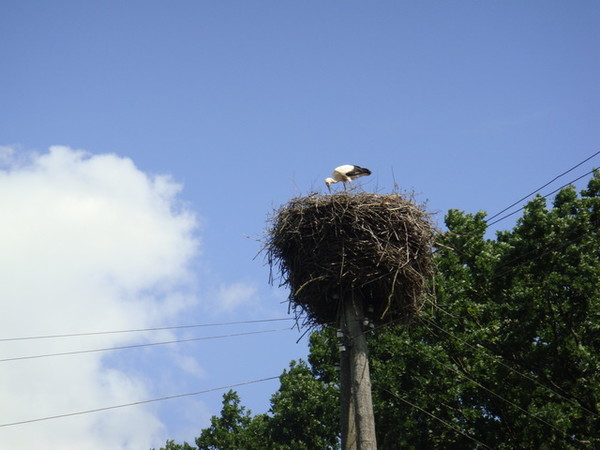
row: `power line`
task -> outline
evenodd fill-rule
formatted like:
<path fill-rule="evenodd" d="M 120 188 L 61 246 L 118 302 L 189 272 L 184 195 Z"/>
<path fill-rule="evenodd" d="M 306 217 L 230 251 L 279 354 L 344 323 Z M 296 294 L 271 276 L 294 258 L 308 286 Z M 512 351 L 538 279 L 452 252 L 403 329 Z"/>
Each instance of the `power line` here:
<path fill-rule="evenodd" d="M 573 399 L 566 396 L 543 384 L 532 376 L 523 373 L 502 361 L 502 357 L 496 354 L 491 350 L 479 343 L 474 345 L 464 340 L 436 324 L 433 320 L 421 317 L 431 325 L 454 339 L 475 350 L 485 350 L 484 354 L 488 357 L 493 359 L 494 361 L 508 369 L 514 373 L 528 380 L 533 382 L 555 395 L 570 403 L 574 406 L 580 408 L 588 413 L 597 417 L 600 417 L 600 415 L 590 410 Z M 437 308 L 445 312 L 441 307 L 434 305 Z"/>
<path fill-rule="evenodd" d="M 518 409 L 525 414 L 537 420 L 541 423 L 557 431 L 567 438 L 579 443 L 580 441 L 571 436 L 567 435 L 564 431 L 540 417 L 532 413 L 480 383 L 465 373 L 440 361 L 435 356 L 427 355 L 429 358 L 434 359 L 442 366 L 454 372 L 470 381 L 480 388 L 488 392 L 503 401 Z M 486 356 L 495 358 L 494 360 L 520 376 L 534 382 L 543 388 L 567 401 L 577 408 L 579 408 L 595 416 L 600 416 L 574 400 L 567 397 L 546 386 L 532 377 L 526 375 L 511 367 L 505 363 L 497 360 L 498 356 L 479 343 L 477 346 L 482 349 L 487 350 Z M 488 446 L 480 442 L 432 414 L 385 389 L 385 390 L 399 399 L 429 415 L 458 432 L 488 448 Z M 424 319 L 429 323 L 450 336 L 476 350 L 476 347 L 447 331 L 442 328 L 429 319 Z M 364 331 L 363 334 L 370 333 L 387 325 L 383 325 L 370 330 Z M 421 349 L 411 345 L 416 350 L 423 353 Z M 451 314 L 434 304 L 437 307 L 449 315 Z"/>
<path fill-rule="evenodd" d="M 499 212 L 487 219 L 491 220 L 500 215 L 514 206 L 518 204 L 532 195 L 551 184 L 559 178 L 565 175 L 583 164 L 596 156 L 600 154 L 600 150 L 596 152 L 584 160 L 562 173 L 557 176 L 550 181 L 518 200 Z"/>
<path fill-rule="evenodd" d="M 447 331 L 430 320 L 425 318 L 424 320 L 451 337 L 474 349 L 483 349 L 487 351 L 486 356 L 493 358 L 497 362 L 522 377 L 532 381 L 550 392 L 567 401 L 573 406 L 599 418 L 600 416 L 574 400 L 567 397 L 543 384 L 534 378 L 524 374 L 503 362 L 497 360 L 498 356 L 492 353 L 492 351 L 480 344 L 476 346 L 469 343 Z M 531 413 L 508 399 L 495 392 L 491 389 L 483 385 L 463 372 L 444 363 L 434 356 L 427 355 L 429 358 L 434 359 L 442 366 L 462 376 L 473 383 L 477 386 L 516 408 L 529 416 L 554 429 L 567 438 L 579 442 L 580 441 L 571 436 L 567 435 L 564 431 L 540 417 Z M 472 439 L 472 437 L 446 423 L 441 419 L 415 405 L 396 395 L 386 389 L 386 391 L 403 401 L 431 416 L 467 437 Z M 444 310 L 440 306 L 434 305 L 447 314 L 453 316 Z M 416 350 L 423 353 L 421 349 L 411 345 Z M 368 333 L 373 330 L 365 332 Z"/>
<path fill-rule="evenodd" d="M 168 326 L 148 328 L 133 329 L 90 332 L 84 332 L 64 334 L 30 336 L 18 337 L 0 338 L 0 342 L 29 340 L 48 339 L 61 338 L 76 337 L 98 335 L 129 333 L 155 331 L 181 329 L 205 327 L 223 326 L 247 324 L 262 323 L 270 322 L 296 320 L 292 318 L 275 318 L 271 319 L 265 319 L 227 322 L 198 324 L 173 326 Z"/>
<path fill-rule="evenodd" d="M 592 170 L 581 176 L 565 184 L 551 192 L 541 197 L 546 198 L 551 195 L 566 187 L 579 180 L 593 173 L 597 169 L 592 169 Z M 523 205 L 522 207 L 506 215 L 499 218 L 492 222 L 489 222 L 489 218 L 487 224 L 488 227 L 497 223 L 517 213 L 525 208 Z M 497 217 L 497 214 L 494 216 L 493 217 Z"/>
<path fill-rule="evenodd" d="M 8 427 L 49 420 L 87 414 L 138 405 L 185 397 L 198 395 L 220 390 L 228 389 L 273 380 L 280 377 L 274 376 L 276 377 L 271 377 L 248 381 L 240 383 L 223 386 L 190 393 L 180 394 L 139 401 L 123 404 L 87 410 L 62 414 L 9 423 L 0 424 L 0 428 L 4 427 Z"/>
<path fill-rule="evenodd" d="M 507 218 L 512 216 L 525 208 L 525 206 L 523 206 L 518 209 L 499 218 L 494 221 L 490 222 L 490 220 L 496 217 L 504 212 L 514 206 L 521 201 L 527 198 L 534 193 L 539 190 L 536 190 L 511 205 L 498 213 L 490 217 L 486 221 L 486 226 L 489 227 Z M 540 197 L 546 198 L 555 193 L 581 179 L 595 172 L 598 168 L 595 168 L 590 171 L 563 185 L 547 194 Z M 600 153 L 599 151 L 589 157 L 585 160 L 570 169 L 562 174 L 556 177 L 550 182 L 541 187 L 540 189 L 550 184 L 558 178 L 563 175 L 567 173 Z M 437 242 L 438 249 L 434 250 L 434 254 L 439 251 L 439 246 L 445 247 Z M 448 249 L 456 251 L 457 250 L 447 247 Z M 447 233 L 451 233 L 449 230 Z"/>
<path fill-rule="evenodd" d="M 485 386 L 466 374 L 466 373 L 440 361 L 439 359 L 431 355 L 427 355 L 429 358 L 434 359 L 442 366 L 465 378 L 480 388 L 488 392 L 506 403 L 507 403 L 525 414 L 535 419 L 558 432 L 565 437 L 576 442 L 580 442 L 580 441 L 554 425 L 539 416 L 528 411 L 527 410 L 489 388 Z M 413 345 L 413 348 L 425 355 L 424 350 L 422 350 Z"/>
<path fill-rule="evenodd" d="M 81 354 L 120 350 L 135 348 L 145 347 L 179 343 L 196 341 L 217 339 L 243 336 L 269 333 L 290 330 L 290 327 L 283 328 L 231 334 L 214 336 L 192 338 L 167 341 L 132 345 L 106 348 L 82 350 L 66 352 L 53 353 L 16 357 L 0 359 L 0 363 L 5 362 L 30 359 Z"/>
<path fill-rule="evenodd" d="M 439 326 L 434 321 L 421 316 L 421 318 L 442 332 L 464 344 L 474 349 L 479 348 L 487 351 L 486 356 L 493 358 L 500 364 L 522 377 L 527 379 L 533 382 L 564 400 L 594 416 L 600 417 L 599 414 L 587 408 L 575 400 L 566 396 L 543 384 L 531 376 L 524 374 L 500 360 L 496 360 L 501 357 L 497 355 L 491 350 L 481 344 L 473 345 Z M 497 269 L 508 267 L 505 271 L 490 278 L 490 281 L 504 276 L 515 270 L 519 267 L 542 257 L 553 251 L 561 251 L 572 244 L 586 236 L 586 233 L 580 233 L 570 240 L 563 242 L 558 246 L 549 248 L 532 250 L 497 267 Z M 431 305 L 454 319 L 459 318 L 438 305 L 429 299 Z M 544 250 L 531 258 L 521 260 L 529 255 L 539 250 Z M 511 265 L 520 260 L 519 264 Z"/>
<path fill-rule="evenodd" d="M 478 444 L 488 449 L 492 449 L 493 448 L 469 435 L 457 427 L 446 421 L 438 417 L 432 413 L 424 409 L 387 389 L 383 389 L 387 392 L 396 398 L 404 402 L 410 406 L 416 409 L 437 420 L 449 428 L 473 441 Z"/>

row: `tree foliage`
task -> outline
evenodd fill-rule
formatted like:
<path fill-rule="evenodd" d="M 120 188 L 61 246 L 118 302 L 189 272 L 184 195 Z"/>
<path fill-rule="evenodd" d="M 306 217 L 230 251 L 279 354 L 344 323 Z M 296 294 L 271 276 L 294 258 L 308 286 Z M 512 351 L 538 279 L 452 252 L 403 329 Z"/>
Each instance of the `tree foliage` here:
<path fill-rule="evenodd" d="M 241 449 L 252 450 L 304 450 L 339 448 L 338 428 L 337 424 L 339 415 L 338 399 L 338 388 L 331 377 L 329 381 L 312 369 L 303 361 L 298 362 L 292 361 L 289 369 L 280 376 L 280 389 L 272 396 L 270 413 L 252 416 L 240 403 L 240 398 L 236 392 L 230 391 L 224 394 L 221 415 L 212 417 L 210 427 L 202 430 L 200 435 L 195 441 L 196 447 L 186 443 L 179 445 L 170 440 L 162 450 L 237 450 Z"/>
<path fill-rule="evenodd" d="M 485 213 L 468 214 L 452 209 L 446 216 L 447 231 L 438 236 L 435 258 L 436 268 L 434 292 L 417 320 L 410 327 L 388 326 L 369 335 L 370 361 L 379 448 L 434 449 L 524 448 L 557 449 L 600 448 L 600 173 L 596 172 L 586 188 L 579 195 L 572 186 L 560 191 L 550 207 L 540 195 L 527 204 L 514 229 L 498 233 L 495 239 L 487 239 Z M 293 363 L 281 378 L 281 388 L 272 396 L 270 413 L 253 417 L 241 407 L 234 393 L 226 394 L 221 418 L 214 417 L 197 441 L 198 448 L 290 448 L 339 448 L 338 374 L 334 367 L 338 359 L 334 330 L 324 329 L 311 335 L 309 363 Z M 193 447 L 178 447 L 173 443 L 166 450 L 188 450 Z"/>

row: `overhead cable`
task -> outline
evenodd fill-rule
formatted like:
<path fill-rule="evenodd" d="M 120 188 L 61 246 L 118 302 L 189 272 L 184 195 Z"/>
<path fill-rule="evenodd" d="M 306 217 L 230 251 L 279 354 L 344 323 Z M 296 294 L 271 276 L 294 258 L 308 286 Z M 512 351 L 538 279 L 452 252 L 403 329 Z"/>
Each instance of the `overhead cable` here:
<path fill-rule="evenodd" d="M 162 345 L 179 343 L 196 341 L 217 339 L 244 336 L 268 333 L 291 330 L 290 327 L 266 330 L 250 332 L 238 333 L 223 335 L 182 339 L 167 341 L 123 346 L 106 348 L 82 350 L 34 355 L 15 357 L 0 359 L 0 363 L 12 361 L 50 357 L 100 352 L 122 350 L 127 349 Z"/>
<path fill-rule="evenodd" d="M 438 417 L 432 413 L 424 409 L 387 389 L 383 389 L 387 392 L 399 400 L 400 400 L 412 407 L 437 420 L 449 428 L 473 441 L 478 444 L 488 449 L 492 449 L 493 448 L 469 435 L 457 427 L 446 421 Z"/>
<path fill-rule="evenodd" d="M 558 175 L 550 181 L 515 202 L 510 205 L 499 212 L 488 218 L 488 221 L 491 220 L 500 215 L 514 206 L 525 200 L 537 192 L 543 189 L 561 177 L 572 171 L 586 162 L 590 160 L 600 154 L 600 150 L 596 152 L 587 158 L 577 164 L 564 172 Z"/>
<path fill-rule="evenodd" d="M 33 336 L 16 337 L 0 338 L 0 342 L 30 340 L 47 339 L 76 337 L 98 335 L 129 333 L 155 331 L 157 331 L 206 327 L 223 326 L 259 323 L 296 320 L 292 318 L 274 318 L 272 319 L 264 319 L 241 321 L 226 322 L 185 325 L 132 329 L 89 332 L 84 332 L 64 334 L 43 335 Z"/>
<path fill-rule="evenodd" d="M 448 331 L 436 324 L 433 320 L 422 317 L 420 317 L 431 325 L 454 339 L 475 350 L 485 350 L 484 354 L 488 357 L 493 359 L 499 364 L 503 366 L 519 376 L 533 382 L 546 390 L 568 402 L 574 406 L 583 410 L 589 414 L 600 417 L 600 414 L 590 410 L 575 400 L 566 396 L 542 383 L 532 376 L 522 372 L 502 361 L 503 357 L 496 354 L 491 350 L 483 345 L 478 343 L 474 345 Z M 447 314 L 450 314 L 435 304 L 433 305 Z"/>
<path fill-rule="evenodd" d="M 473 383 L 478 387 L 493 395 L 502 401 L 512 406 L 528 416 L 553 429 L 568 439 L 573 441 L 580 442 L 579 440 L 565 432 L 565 431 L 559 428 L 538 415 L 534 414 L 498 393 L 480 383 L 476 380 L 468 375 L 463 371 L 455 368 L 447 364 L 442 362 L 437 358 L 428 354 L 427 355 L 429 358 L 437 361 L 437 363 L 446 368 L 463 377 Z M 411 347 L 425 355 L 424 351 L 419 348 L 413 346 Z"/>
<path fill-rule="evenodd" d="M 228 389 L 277 379 L 280 377 L 275 376 L 230 385 L 218 387 L 190 393 L 180 394 L 133 402 L 129 403 L 98 408 L 87 410 L 55 415 L 8 423 L 0 424 L 0 428 L 4 427 L 8 427 L 49 420 L 74 416 L 99 412 L 132 406 L 167 400 L 203 394 L 215 391 Z"/>
<path fill-rule="evenodd" d="M 542 196 L 544 198 L 546 198 L 562 189 L 583 178 L 593 173 L 597 169 L 592 169 L 592 170 L 569 182 L 563 185 L 551 192 Z M 525 206 L 523 206 L 518 209 L 497 219 L 493 222 L 489 222 L 490 218 L 488 220 L 487 225 L 488 227 L 497 223 L 517 213 L 525 208 Z M 492 217 L 496 217 L 498 214 L 497 214 Z"/>

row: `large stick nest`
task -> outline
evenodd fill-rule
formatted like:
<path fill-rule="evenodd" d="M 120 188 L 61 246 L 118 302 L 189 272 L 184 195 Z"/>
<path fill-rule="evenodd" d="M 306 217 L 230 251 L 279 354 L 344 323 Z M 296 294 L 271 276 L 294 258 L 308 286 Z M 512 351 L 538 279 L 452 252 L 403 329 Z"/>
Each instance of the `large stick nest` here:
<path fill-rule="evenodd" d="M 316 194 L 293 199 L 277 211 L 272 218 L 266 244 L 267 259 L 272 272 L 278 269 L 281 275 L 281 284 L 290 286 L 289 302 L 297 317 L 303 312 L 310 325 L 337 323 L 342 299 L 354 296 L 362 299 L 365 312 L 371 309 L 370 317 L 382 322 L 410 320 L 420 309 L 427 279 L 432 275 L 432 249 L 434 230 L 428 215 L 421 207 L 397 194 L 384 195 L 364 193 L 352 194 L 343 193 L 325 196 Z"/>

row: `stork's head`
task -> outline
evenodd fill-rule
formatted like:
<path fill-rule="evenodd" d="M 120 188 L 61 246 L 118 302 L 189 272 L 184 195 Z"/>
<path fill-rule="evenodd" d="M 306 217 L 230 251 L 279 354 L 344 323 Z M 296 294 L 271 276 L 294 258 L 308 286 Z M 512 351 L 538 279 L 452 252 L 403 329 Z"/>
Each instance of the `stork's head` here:
<path fill-rule="evenodd" d="M 331 191 L 330 185 L 337 182 L 337 181 L 332 178 L 329 177 L 325 179 L 325 184 L 326 184 L 329 191 L 330 193 Z"/>

